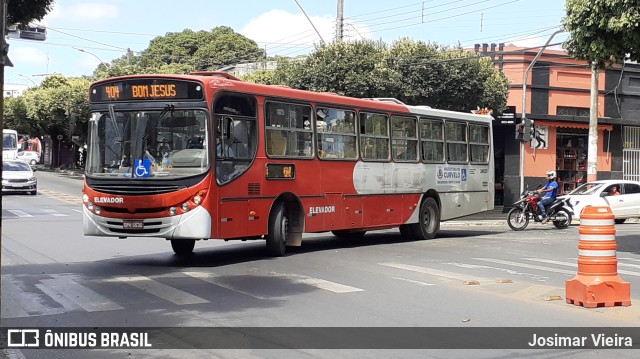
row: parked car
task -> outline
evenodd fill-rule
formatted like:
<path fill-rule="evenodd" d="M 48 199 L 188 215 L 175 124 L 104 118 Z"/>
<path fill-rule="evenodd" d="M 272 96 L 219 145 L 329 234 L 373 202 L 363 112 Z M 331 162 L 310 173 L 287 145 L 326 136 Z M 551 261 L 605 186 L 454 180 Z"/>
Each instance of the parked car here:
<path fill-rule="evenodd" d="M 22 160 L 3 160 L 2 179 L 2 192 L 28 192 L 32 195 L 36 195 L 37 191 L 37 180 L 32 169 L 29 164 Z"/>
<path fill-rule="evenodd" d="M 22 151 L 17 153 L 17 158 L 23 160 L 31 165 L 35 165 L 36 164 L 40 161 L 40 157 L 37 152 L 33 151 Z"/>
<path fill-rule="evenodd" d="M 609 206 L 615 215 L 615 222 L 619 224 L 624 222 L 629 218 L 640 218 L 640 182 L 627 180 L 600 180 L 583 184 L 563 197 L 568 197 L 570 202 L 573 206 L 575 215 L 574 218 L 579 219 L 581 211 L 587 206 Z"/>

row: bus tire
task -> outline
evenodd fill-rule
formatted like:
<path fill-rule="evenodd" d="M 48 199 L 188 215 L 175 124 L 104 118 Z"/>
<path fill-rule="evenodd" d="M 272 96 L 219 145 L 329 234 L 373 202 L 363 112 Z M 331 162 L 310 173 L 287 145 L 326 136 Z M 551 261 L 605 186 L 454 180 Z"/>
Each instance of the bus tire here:
<path fill-rule="evenodd" d="M 192 254 L 195 246 L 195 239 L 171 239 L 171 245 L 173 250 L 176 255 L 184 257 Z"/>
<path fill-rule="evenodd" d="M 269 223 L 268 234 L 266 240 L 266 245 L 268 253 L 273 256 L 278 257 L 284 256 L 286 249 L 286 241 L 288 233 L 288 228 L 289 220 L 287 216 L 285 204 L 281 202 L 275 205 L 269 218 Z"/>
<path fill-rule="evenodd" d="M 366 231 L 361 231 L 341 230 L 334 230 L 332 231 L 331 231 L 333 235 L 339 238 L 348 239 L 357 239 L 361 238 L 365 235 Z"/>
<path fill-rule="evenodd" d="M 418 223 L 412 224 L 410 225 L 415 239 L 420 240 L 426 240 L 434 238 L 438 231 L 440 226 L 440 213 L 439 208 L 436 202 L 433 198 L 429 197 L 423 201 L 420 207 Z"/>

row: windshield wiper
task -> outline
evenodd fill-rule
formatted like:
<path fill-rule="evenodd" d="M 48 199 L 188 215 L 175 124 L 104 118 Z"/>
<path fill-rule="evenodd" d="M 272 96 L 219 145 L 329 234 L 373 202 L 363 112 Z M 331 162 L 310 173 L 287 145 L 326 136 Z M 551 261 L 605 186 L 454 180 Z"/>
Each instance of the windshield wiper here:
<path fill-rule="evenodd" d="M 115 117 L 114 105 L 110 103 L 109 108 L 109 115 L 111 119 L 112 125 L 114 127 L 116 134 L 117 139 L 115 140 L 118 142 L 122 142 L 122 137 L 119 131 Z"/>

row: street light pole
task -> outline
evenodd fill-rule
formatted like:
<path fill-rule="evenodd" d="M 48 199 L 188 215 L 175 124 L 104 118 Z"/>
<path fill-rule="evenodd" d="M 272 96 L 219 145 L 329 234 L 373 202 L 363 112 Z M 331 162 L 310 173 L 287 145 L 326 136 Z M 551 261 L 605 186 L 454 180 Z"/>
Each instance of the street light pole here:
<path fill-rule="evenodd" d="M 34 85 L 35 86 L 37 87 L 38 86 L 37 83 L 30 78 L 26 76 L 21 74 L 17 74 L 17 75 L 26 79 L 32 82 Z"/>
<path fill-rule="evenodd" d="M 523 80 L 522 91 L 522 124 L 525 125 L 526 113 L 526 90 L 528 77 L 529 73 L 538 59 L 549 44 L 555 35 L 559 33 L 564 32 L 564 30 L 557 30 L 551 35 L 545 44 L 541 47 L 539 51 L 531 62 L 524 74 Z M 525 142 L 523 141 L 521 142 L 520 151 L 520 193 L 524 192 L 524 169 L 525 147 Z"/>
<path fill-rule="evenodd" d="M 74 49 L 81 52 L 89 54 L 93 56 L 103 65 L 105 65 L 105 67 L 109 67 L 109 64 L 103 61 L 95 54 L 86 50 L 80 48 L 74 47 L 72 48 Z"/>

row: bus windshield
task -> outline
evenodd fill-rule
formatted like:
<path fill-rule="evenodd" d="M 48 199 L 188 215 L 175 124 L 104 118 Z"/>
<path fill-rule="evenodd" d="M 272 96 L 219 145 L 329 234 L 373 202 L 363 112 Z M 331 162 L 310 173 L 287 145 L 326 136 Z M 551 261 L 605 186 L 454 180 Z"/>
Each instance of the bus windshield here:
<path fill-rule="evenodd" d="M 163 110 L 137 111 L 116 111 L 112 108 L 106 111 L 92 113 L 89 125 L 89 155 L 85 174 L 95 177 L 155 179 L 188 177 L 208 171 L 210 161 L 207 148 L 207 140 L 209 131 L 206 110 L 175 110 L 169 106 Z"/>

